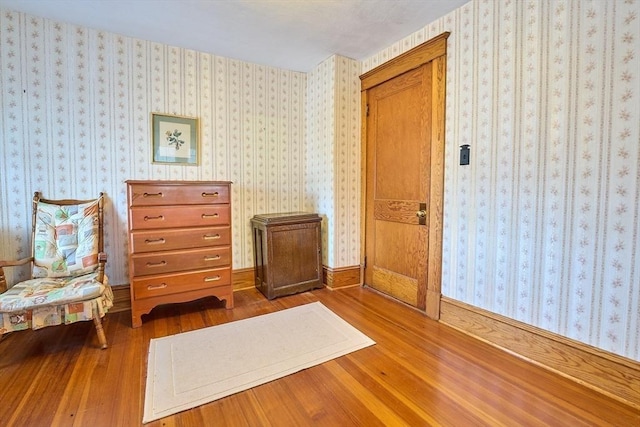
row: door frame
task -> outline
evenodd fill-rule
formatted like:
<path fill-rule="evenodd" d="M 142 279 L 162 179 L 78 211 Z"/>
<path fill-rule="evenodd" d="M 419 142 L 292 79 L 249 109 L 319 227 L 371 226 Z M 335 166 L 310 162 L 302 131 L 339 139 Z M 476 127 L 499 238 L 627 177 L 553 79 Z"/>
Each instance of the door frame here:
<path fill-rule="evenodd" d="M 444 32 L 385 63 L 361 75 L 361 174 L 362 178 L 361 199 L 361 263 L 360 282 L 364 283 L 366 223 L 367 172 L 366 168 L 367 140 L 367 110 L 369 89 L 430 62 L 434 63 L 431 93 L 432 100 L 431 117 L 432 128 L 431 135 L 431 155 L 429 189 L 429 199 L 427 203 L 427 224 L 429 228 L 428 239 L 427 288 L 425 312 L 428 317 L 438 320 L 440 316 L 441 284 L 442 276 L 442 251 L 444 184 L 445 119 L 446 65 L 447 39 L 450 33 Z"/>

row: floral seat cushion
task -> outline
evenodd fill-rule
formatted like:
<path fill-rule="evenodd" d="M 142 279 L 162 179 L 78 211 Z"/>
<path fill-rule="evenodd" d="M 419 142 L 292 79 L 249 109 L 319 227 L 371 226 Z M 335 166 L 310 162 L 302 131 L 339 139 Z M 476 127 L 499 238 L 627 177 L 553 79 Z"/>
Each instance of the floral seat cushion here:
<path fill-rule="evenodd" d="M 93 319 L 96 314 L 101 317 L 113 306 L 113 295 L 105 275 L 105 284 L 96 281 L 97 272 L 86 275 L 66 278 L 42 278 L 32 279 L 19 283 L 4 293 L 0 295 L 0 334 L 30 328 L 36 329 L 47 326 Z"/>
<path fill-rule="evenodd" d="M 50 306 L 64 304 L 86 300 L 101 296 L 106 286 L 96 280 L 97 272 L 82 276 L 63 278 L 37 278 L 18 283 L 0 296 L 0 312 L 11 312 L 43 306 Z"/>

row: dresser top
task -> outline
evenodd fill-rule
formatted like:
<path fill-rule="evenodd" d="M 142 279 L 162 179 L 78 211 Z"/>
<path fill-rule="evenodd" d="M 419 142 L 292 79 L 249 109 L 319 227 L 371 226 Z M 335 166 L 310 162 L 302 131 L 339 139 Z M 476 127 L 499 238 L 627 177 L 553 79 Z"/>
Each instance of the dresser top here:
<path fill-rule="evenodd" d="M 126 180 L 125 183 L 130 184 L 158 185 L 209 185 L 232 184 L 232 181 L 194 181 L 172 180 Z"/>

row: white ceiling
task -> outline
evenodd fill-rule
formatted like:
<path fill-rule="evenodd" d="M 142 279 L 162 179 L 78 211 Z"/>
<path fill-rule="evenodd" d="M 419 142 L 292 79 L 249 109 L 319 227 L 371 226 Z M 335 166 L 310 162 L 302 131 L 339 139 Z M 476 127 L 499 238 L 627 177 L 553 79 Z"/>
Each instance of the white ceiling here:
<path fill-rule="evenodd" d="M 111 32 L 127 36 L 195 50 L 235 59 L 297 71 L 308 72 L 331 55 L 338 54 L 357 60 L 363 60 L 463 5 L 470 0 L 0 0 L 0 7 L 54 20 Z"/>

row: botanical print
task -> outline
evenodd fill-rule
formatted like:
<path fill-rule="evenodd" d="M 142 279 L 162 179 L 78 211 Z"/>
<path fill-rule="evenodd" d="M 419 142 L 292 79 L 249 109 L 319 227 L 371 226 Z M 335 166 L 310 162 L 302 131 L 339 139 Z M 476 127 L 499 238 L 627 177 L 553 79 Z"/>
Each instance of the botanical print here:
<path fill-rule="evenodd" d="M 174 146 L 176 151 L 180 149 L 184 143 L 184 139 L 180 139 L 182 132 L 177 129 L 172 130 L 174 131 L 169 130 L 165 131 L 166 141 L 168 146 Z"/>
<path fill-rule="evenodd" d="M 191 138 L 189 126 L 183 125 L 174 125 L 167 123 L 160 123 L 160 134 L 165 136 L 164 140 L 160 142 L 160 151 L 161 155 L 165 156 L 173 154 L 173 152 L 177 152 L 184 147 L 188 153 L 191 148 L 190 144 Z M 189 143 L 185 146 L 185 140 Z"/>
<path fill-rule="evenodd" d="M 197 166 L 199 158 L 199 125 L 198 118 L 155 113 L 151 113 L 151 120 L 152 150 L 152 162 L 183 165 Z"/>

